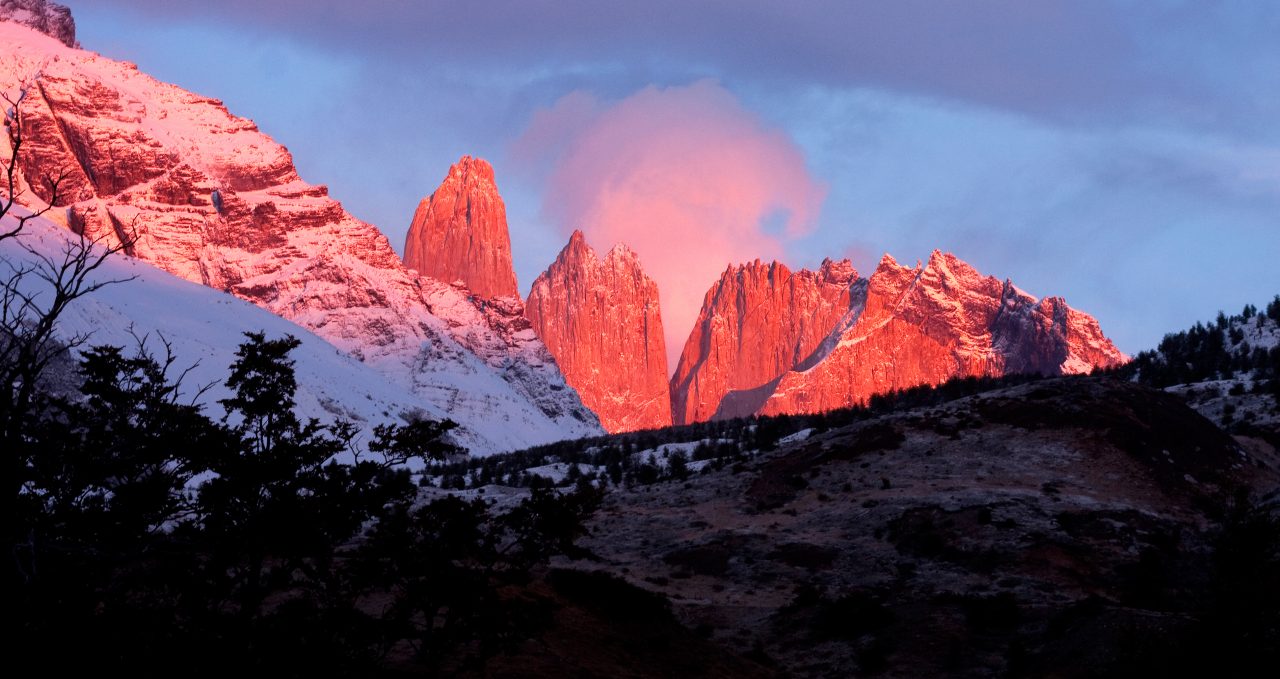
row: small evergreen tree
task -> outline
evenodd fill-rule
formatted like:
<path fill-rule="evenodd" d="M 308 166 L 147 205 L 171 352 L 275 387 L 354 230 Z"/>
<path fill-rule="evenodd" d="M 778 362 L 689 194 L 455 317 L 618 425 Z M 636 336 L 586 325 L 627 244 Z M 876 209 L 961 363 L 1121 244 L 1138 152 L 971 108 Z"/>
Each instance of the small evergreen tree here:
<path fill-rule="evenodd" d="M 682 481 L 687 479 L 690 473 L 688 465 L 688 460 L 685 454 L 679 451 L 675 451 L 669 455 L 667 460 L 669 473 L 672 478 Z"/>

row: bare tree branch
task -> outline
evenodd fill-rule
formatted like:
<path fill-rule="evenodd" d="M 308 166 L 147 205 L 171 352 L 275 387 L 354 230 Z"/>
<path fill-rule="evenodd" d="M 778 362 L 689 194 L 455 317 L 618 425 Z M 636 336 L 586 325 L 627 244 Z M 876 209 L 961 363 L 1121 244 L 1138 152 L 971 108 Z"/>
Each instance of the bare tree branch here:
<path fill-rule="evenodd" d="M 200 366 L 200 360 L 196 361 L 185 368 L 174 379 L 170 380 L 170 371 L 178 360 L 173 344 L 162 332 L 156 330 L 155 334 L 163 348 L 163 354 L 158 361 L 160 373 L 166 384 L 170 384 L 172 388 L 168 398 L 169 404 L 179 405 L 184 384 L 192 372 Z M 127 331 L 134 341 L 135 349 L 138 356 L 154 356 L 147 346 L 151 337 L 151 333 L 139 334 L 134 325 L 131 323 Z M 215 381 L 197 386 L 194 394 L 185 405 L 197 405 L 205 394 L 219 383 Z"/>
<path fill-rule="evenodd" d="M 105 242 L 106 237 L 92 239 L 81 233 L 70 236 L 56 251 L 48 251 L 22 239 L 27 220 L 20 218 L 18 228 L 5 231 L 0 243 L 13 238 L 16 242 L 5 244 L 23 257 L 0 259 L 7 271 L 0 280 L 0 373 L 0 448 L 12 454 L 9 459 L 11 478 L 19 480 L 24 463 L 20 451 L 23 424 L 38 402 L 40 385 L 52 363 L 89 342 L 90 333 L 59 334 L 59 323 L 68 308 L 79 299 L 110 285 L 131 280 L 135 277 L 117 278 L 100 276 L 100 270 L 110 257 L 133 246 L 135 236 L 113 245 Z"/>

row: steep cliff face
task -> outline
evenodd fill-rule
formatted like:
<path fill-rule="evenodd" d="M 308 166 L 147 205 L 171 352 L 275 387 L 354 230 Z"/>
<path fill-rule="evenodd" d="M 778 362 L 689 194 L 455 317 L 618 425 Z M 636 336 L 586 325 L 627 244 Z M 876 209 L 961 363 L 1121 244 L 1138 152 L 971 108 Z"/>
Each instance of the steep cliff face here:
<path fill-rule="evenodd" d="M 533 282 L 524 313 L 556 359 L 570 384 L 578 391 L 584 403 L 597 414 L 606 430 L 613 432 L 662 427 L 672 424 L 664 340 L 657 285 L 643 271 L 637 255 L 624 245 L 615 246 L 602 260 L 587 244 L 582 233 L 576 230 L 553 264 Z"/>
<path fill-rule="evenodd" d="M 927 264 L 905 268 L 886 255 L 869 279 L 848 284 L 844 316 L 834 321 L 831 313 L 814 313 L 815 331 L 828 330 L 815 349 L 802 356 L 793 352 L 797 344 L 783 335 L 769 336 L 753 332 L 741 322 L 742 308 L 763 319 L 786 312 L 786 296 L 771 292 L 778 284 L 761 276 L 755 286 L 770 292 L 749 295 L 738 291 L 752 288 L 728 274 L 711 291 L 672 383 L 673 407 L 689 421 L 754 413 L 767 414 L 815 412 L 863 403 L 873 394 L 924 384 L 935 384 L 957 376 L 999 375 L 1009 373 L 1071 374 L 1120 363 L 1126 359 L 1102 333 L 1095 319 L 1068 307 L 1061 298 L 1035 299 L 1008 282 L 985 276 L 952 255 L 934 251 Z M 742 301 L 729 305 L 719 299 L 728 289 Z M 765 327 L 785 325 L 776 321 Z"/>
<path fill-rule="evenodd" d="M 779 377 L 793 368 L 821 360 L 826 340 L 846 324 L 861 305 L 857 273 L 848 261 L 824 261 L 818 271 L 801 270 L 793 273 L 781 263 L 764 264 L 758 261 L 728 268 L 705 296 L 703 308 L 683 351 L 671 383 L 673 420 L 678 424 L 751 414 L 757 411 L 771 393 Z"/>
<path fill-rule="evenodd" d="M 405 242 L 405 265 L 420 273 L 448 283 L 460 281 L 476 295 L 485 298 L 518 297 L 504 204 L 497 190 L 492 167 L 482 159 L 465 156 L 452 166 L 439 188 L 421 201 L 414 215 Z"/>
<path fill-rule="evenodd" d="M 21 104 L 24 143 L 20 166 L 25 193 L 20 200 L 37 204 L 53 197 L 45 177 L 61 175 L 58 206 L 67 206 L 60 217 L 74 230 L 110 243 L 129 242 L 128 253 L 185 279 L 234 294 L 301 325 L 409 387 L 469 429 L 482 453 L 601 431 L 596 420 L 565 383 L 552 358 L 515 309 L 496 310 L 476 299 L 472 293 L 407 270 L 378 229 L 353 217 L 321 187 L 301 180 L 286 149 L 259 131 L 251 121 L 232 116 L 220 102 L 156 81 L 129 65 L 70 48 L 14 23 L 0 23 L 0 88 L 7 92 L 27 91 Z"/>
<path fill-rule="evenodd" d="M 78 48 L 79 44 L 76 40 L 76 30 L 74 20 L 69 9 L 63 5 L 45 0 L 0 0 L 0 21 L 11 21 L 34 29 L 57 40 L 68 47 Z"/>

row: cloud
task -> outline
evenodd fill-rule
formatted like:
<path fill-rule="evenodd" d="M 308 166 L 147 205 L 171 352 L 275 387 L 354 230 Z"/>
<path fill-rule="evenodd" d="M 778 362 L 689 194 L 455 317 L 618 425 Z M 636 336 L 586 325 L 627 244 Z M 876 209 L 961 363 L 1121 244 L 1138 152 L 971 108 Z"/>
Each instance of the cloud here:
<path fill-rule="evenodd" d="M 542 210 L 566 234 L 580 227 L 594 246 L 603 250 L 624 242 L 640 255 L 644 269 L 659 285 L 669 361 L 672 370 L 698 314 L 705 293 L 728 263 L 782 257 L 784 243 L 811 230 L 825 195 L 825 187 L 810 175 L 802 153 L 786 135 L 765 125 L 726 90 L 709 80 L 682 87 L 646 88 L 616 103 L 605 104 L 581 93 L 570 94 L 551 107 L 537 113 L 523 135 L 514 143 L 512 156 L 529 166 L 550 162 Z"/>
<path fill-rule="evenodd" d="M 627 84 L 683 82 L 711 74 L 727 82 L 766 81 L 774 89 L 805 82 L 837 87 L 871 87 L 976 104 L 1060 120 L 1106 121 L 1161 118 L 1212 128 L 1248 127 L 1255 133 L 1271 129 L 1278 103 L 1280 7 L 1273 3 L 1129 3 L 1100 0 L 991 0 L 979 3 L 902 0 L 880 3 L 816 0 L 793 4 L 758 0 L 654 0 L 632 3 L 603 3 L 593 0 L 536 3 L 513 0 L 475 0 L 463 3 L 354 3 L 349 0 L 221 0 L 95 0 L 94 4 L 67 0 L 76 11 L 105 7 L 178 21 L 218 22 L 271 35 L 288 35 L 332 50 L 395 63 L 411 62 L 425 70 L 460 64 L 475 70 L 558 72 L 585 66 L 625 65 Z"/>

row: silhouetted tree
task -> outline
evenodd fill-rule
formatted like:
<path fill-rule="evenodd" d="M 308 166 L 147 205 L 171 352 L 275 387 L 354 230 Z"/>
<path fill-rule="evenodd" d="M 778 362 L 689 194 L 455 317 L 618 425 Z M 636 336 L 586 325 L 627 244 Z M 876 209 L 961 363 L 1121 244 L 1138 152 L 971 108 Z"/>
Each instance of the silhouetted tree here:
<path fill-rule="evenodd" d="M 376 427 L 369 451 L 345 465 L 332 459 L 353 445 L 351 425 L 300 420 L 294 409 L 293 337 L 273 340 L 250 332 L 231 369 L 225 418 L 214 422 L 183 392 L 168 345 L 162 362 L 140 350 L 132 356 L 117 347 L 94 347 L 80 361 L 80 396 L 51 397 L 19 433 L 32 446 L 12 526 L 11 610 L 20 627 L 13 639 L 48 671 L 126 666 L 149 674 L 200 658 L 199 672 L 220 673 L 245 667 L 289 673 L 366 673 L 380 666 L 390 649 L 411 645 L 422 668 L 435 671 L 464 659 L 477 663 L 526 637 L 547 617 L 544 604 L 517 594 L 536 568 L 557 554 L 580 555 L 574 543 L 600 496 L 589 483 L 563 496 L 544 489 L 504 514 L 483 503 L 450 497 L 420 506 L 404 464 L 421 455 L 440 460 L 458 450 L 442 438 L 454 425 L 420 420 Z"/>

